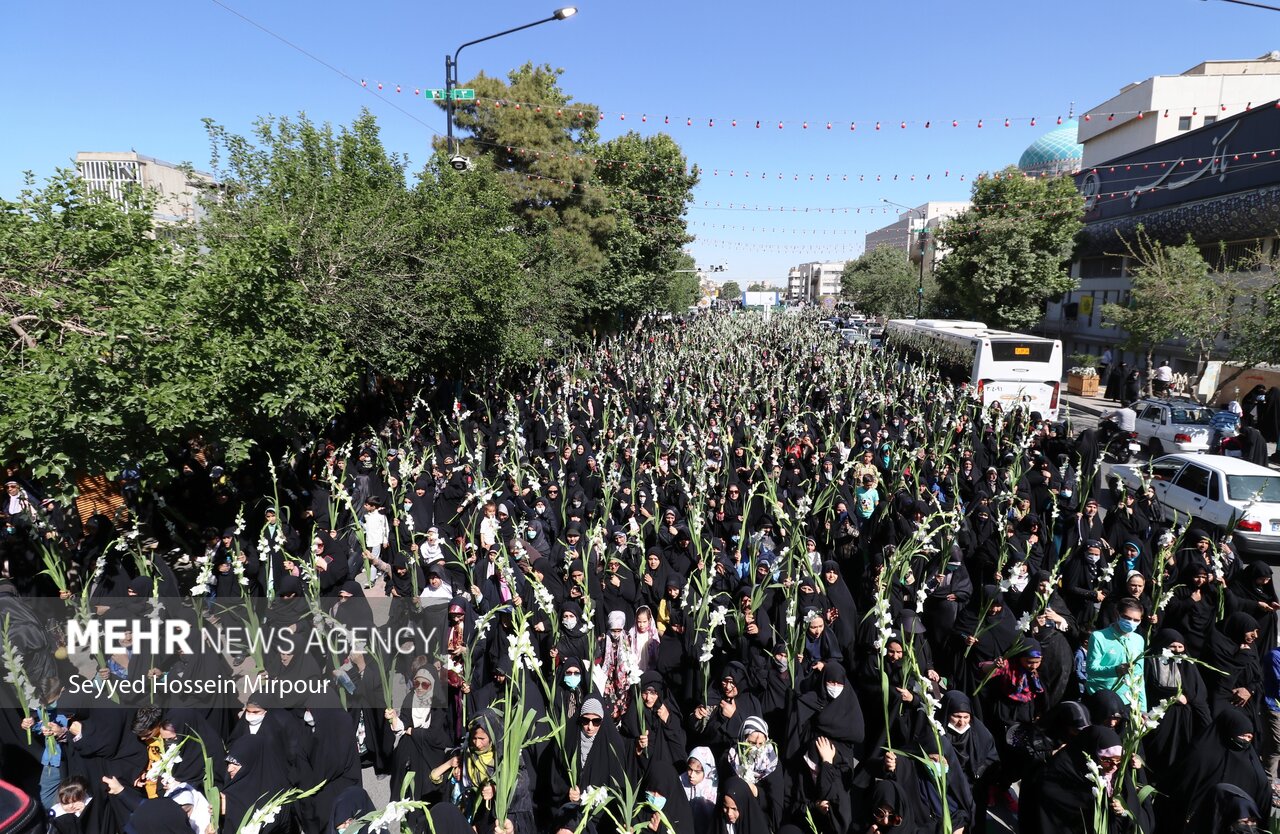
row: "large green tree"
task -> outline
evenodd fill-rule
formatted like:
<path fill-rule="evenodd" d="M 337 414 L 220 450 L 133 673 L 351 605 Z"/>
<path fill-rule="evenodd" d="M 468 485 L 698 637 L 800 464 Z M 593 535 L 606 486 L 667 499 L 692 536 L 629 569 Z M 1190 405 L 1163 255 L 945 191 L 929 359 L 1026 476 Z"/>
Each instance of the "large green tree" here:
<path fill-rule="evenodd" d="M 898 247 L 880 246 L 847 263 L 842 274 L 842 294 L 845 299 L 854 302 L 859 312 L 869 315 L 902 318 L 916 315 L 919 284 L 919 273 L 910 261 L 906 252 Z M 926 304 L 932 301 L 926 294 Z"/>
<path fill-rule="evenodd" d="M 1076 287 L 1068 268 L 1077 234 L 1082 227 L 1083 202 L 1070 177 L 1034 178 L 1010 167 L 997 174 L 982 177 L 972 185 L 972 207 L 942 224 L 937 234 L 940 247 L 949 251 L 937 266 L 936 277 L 944 306 L 953 314 L 980 320 L 992 326 L 1026 330 L 1041 320 L 1046 300 Z"/>
<path fill-rule="evenodd" d="M 1190 237 L 1182 245 L 1170 246 L 1150 237 L 1140 225 L 1132 239 L 1123 239 L 1129 260 L 1130 298 L 1128 305 L 1106 304 L 1101 312 L 1105 318 L 1127 332 L 1126 347 L 1146 354 L 1147 368 L 1152 368 L 1155 347 L 1164 342 L 1179 339 L 1184 340 L 1190 352 L 1198 357 L 1198 375 L 1216 339 L 1229 326 L 1231 310 L 1231 290 L 1210 275 L 1210 266 Z"/>
<path fill-rule="evenodd" d="M 649 137 L 631 132 L 600 145 L 594 185 L 605 192 L 616 223 L 603 244 L 608 261 L 599 274 L 600 283 L 586 293 L 597 312 L 631 319 L 646 309 L 666 305 L 677 269 L 688 260 L 682 248 L 694 239 L 687 233 L 684 212 L 699 177 L 696 168 L 691 170 L 678 144 L 668 135 L 662 133 Z"/>
<path fill-rule="evenodd" d="M 456 105 L 455 116 L 462 152 L 473 158 L 491 158 L 496 169 L 504 172 L 501 179 L 517 212 L 530 226 L 557 238 L 582 237 L 582 241 L 563 243 L 595 266 L 605 263 L 605 241 L 618 217 L 609 211 L 607 192 L 590 186 L 595 176 L 596 162 L 598 107 L 578 101 L 560 87 L 561 69 L 527 63 L 509 73 L 505 81 L 481 73 L 464 85 L 476 90 L 476 102 Z"/>
<path fill-rule="evenodd" d="M 338 341 L 313 326 L 316 312 L 298 286 L 280 281 L 271 268 L 269 251 L 203 252 L 187 227 L 172 227 L 163 235 L 153 234 L 152 195 L 135 191 L 121 204 L 90 193 L 76 173 L 62 170 L 39 188 L 32 179 L 16 200 L 0 203 L 0 307 L 15 341 L 0 361 L 0 456 L 24 459 L 35 475 L 51 482 L 80 473 L 114 473 L 127 462 L 162 472 L 166 451 L 195 436 L 222 445 L 231 461 L 242 459 L 255 439 L 308 425 L 331 415 L 348 396 L 354 375 Z"/>
<path fill-rule="evenodd" d="M 736 281 L 727 281 L 720 287 L 720 298 L 727 301 L 736 301 L 740 299 L 743 294 L 739 285 Z"/>
<path fill-rule="evenodd" d="M 486 158 L 470 172 L 460 173 L 433 158 L 410 187 L 405 159 L 384 149 L 375 120 L 365 111 L 349 128 L 315 124 L 305 117 L 262 120 L 248 139 L 209 123 L 216 174 L 227 199 L 210 200 L 208 220 L 200 229 L 206 246 L 225 257 L 246 249 L 311 302 L 320 333 L 334 334 L 344 345 L 345 354 L 360 367 L 394 378 L 409 379 L 427 369 L 450 369 L 475 360 L 527 355 L 530 290 L 523 274 L 529 238 L 517 224 L 506 189 Z"/>

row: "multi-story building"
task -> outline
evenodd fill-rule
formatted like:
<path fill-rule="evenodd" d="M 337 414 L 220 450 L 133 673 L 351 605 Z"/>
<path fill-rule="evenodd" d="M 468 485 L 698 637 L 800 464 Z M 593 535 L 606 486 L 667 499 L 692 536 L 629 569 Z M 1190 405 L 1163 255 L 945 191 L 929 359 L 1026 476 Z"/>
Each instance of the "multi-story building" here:
<path fill-rule="evenodd" d="M 791 267 L 788 272 L 786 297 L 788 301 L 798 302 L 806 299 L 806 283 L 800 270 L 799 267 Z"/>
<path fill-rule="evenodd" d="M 1274 99 L 1280 86 L 1280 51 L 1273 51 L 1254 60 L 1219 60 L 1203 62 L 1178 75 L 1160 75 L 1127 85 L 1114 97 L 1090 109 L 1079 123 L 1078 140 L 1085 145 L 1083 168 L 1088 168 L 1204 127 L 1229 116 L 1245 112 Z"/>
<path fill-rule="evenodd" d="M 809 262 L 789 269 L 787 298 L 789 301 L 817 304 L 825 297 L 839 298 L 841 291 L 841 279 L 845 262 Z"/>
<path fill-rule="evenodd" d="M 104 193 L 114 200 L 123 201 L 129 188 L 134 185 L 156 192 L 157 200 L 153 215 L 158 226 L 186 221 L 199 222 L 203 213 L 197 196 L 202 186 L 212 185 L 215 181 L 212 175 L 178 166 L 129 151 L 125 152 L 78 152 L 76 158 L 77 168 L 91 190 Z"/>
<path fill-rule="evenodd" d="M 1258 95 L 1246 110 L 1243 106 L 1185 130 L 1178 130 L 1172 103 L 1163 141 L 1127 150 L 1119 156 L 1104 157 L 1093 143 L 1109 148 L 1121 146 L 1106 133 L 1094 133 L 1087 122 L 1080 123 L 1085 159 L 1096 160 L 1076 175 L 1076 183 L 1085 198 L 1085 223 L 1072 272 L 1080 287 L 1048 306 L 1040 332 L 1062 340 L 1067 353 L 1101 354 L 1108 346 L 1114 350 L 1128 335 L 1107 321 L 1102 310 L 1107 303 L 1129 303 L 1132 263 L 1125 241 L 1133 239 L 1139 226 L 1155 241 L 1176 246 L 1192 238 L 1214 270 L 1257 270 L 1257 286 L 1274 279 L 1252 255 L 1258 252 L 1265 259 L 1276 254 L 1280 227 L 1280 177 L 1275 137 L 1280 136 L 1280 62 L 1269 57 L 1251 62 L 1206 62 L 1195 69 L 1208 72 L 1227 67 L 1255 66 L 1264 85 L 1249 85 L 1249 95 Z M 1156 360 L 1169 359 L 1177 371 L 1194 371 L 1196 357 L 1188 355 L 1184 343 L 1174 340 L 1156 347 Z M 1160 76 L 1127 89 L 1164 90 Z M 1166 122 L 1163 110 L 1140 121 Z M 1135 363 L 1143 358 L 1144 351 L 1121 357 Z M 1138 136 L 1135 128 L 1127 132 L 1126 139 Z M 1089 112 L 1103 113 L 1110 103 Z M 1205 110 L 1184 97 L 1189 107 Z M 1223 94 L 1224 105 L 1236 96 Z"/>
<path fill-rule="evenodd" d="M 935 229 L 948 219 L 962 212 L 972 204 L 968 201 L 931 201 L 900 214 L 896 222 L 871 232 L 865 236 L 864 249 L 869 252 L 880 246 L 888 246 L 899 249 L 915 258 L 919 257 L 918 242 L 921 231 Z M 928 260 L 940 259 L 945 253 L 939 251 L 926 253 Z"/>

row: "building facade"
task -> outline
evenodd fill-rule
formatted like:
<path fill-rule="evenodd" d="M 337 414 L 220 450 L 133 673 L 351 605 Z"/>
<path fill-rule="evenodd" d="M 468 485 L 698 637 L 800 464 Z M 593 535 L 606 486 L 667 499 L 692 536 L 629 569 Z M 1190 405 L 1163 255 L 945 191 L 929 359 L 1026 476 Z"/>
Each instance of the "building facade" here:
<path fill-rule="evenodd" d="M 890 246 L 912 256 L 913 260 L 919 258 L 918 241 L 922 229 L 934 230 L 945 221 L 970 207 L 970 201 L 931 201 L 900 214 L 896 222 L 868 233 L 864 240 L 864 250 L 868 252 L 880 246 Z M 931 261 L 940 259 L 946 254 L 942 251 L 926 251 L 926 258 Z M 931 233 L 928 240 L 934 239 Z"/>
<path fill-rule="evenodd" d="M 1169 245 L 1183 244 L 1190 236 L 1212 267 L 1220 272 L 1256 271 L 1258 286 L 1274 279 L 1252 253 L 1275 257 L 1280 219 L 1280 160 L 1277 154 L 1280 120 L 1276 97 L 1280 90 L 1280 75 L 1271 75 L 1274 95 L 1245 111 L 1224 117 L 1087 168 L 1076 176 L 1077 186 L 1085 197 L 1085 225 L 1072 273 L 1080 287 L 1047 307 L 1041 333 L 1061 339 L 1067 353 L 1101 354 L 1107 347 L 1115 348 L 1127 335 L 1107 322 L 1102 311 L 1107 303 L 1129 303 L 1131 262 L 1124 241 L 1133 239 L 1139 226 L 1153 239 Z M 1178 371 L 1193 371 L 1195 359 L 1178 340 L 1156 347 L 1156 362 L 1168 358 Z M 1227 333 L 1218 348 L 1225 350 Z"/>
<path fill-rule="evenodd" d="M 842 290 L 841 282 L 845 262 L 813 262 L 801 264 L 788 270 L 787 300 L 791 302 L 814 304 L 820 303 L 824 297 L 838 298 Z"/>
<path fill-rule="evenodd" d="M 1126 86 L 1114 97 L 1090 109 L 1079 122 L 1078 140 L 1085 146 L 1083 167 L 1088 168 L 1213 124 L 1232 115 L 1246 112 L 1277 97 L 1280 86 L 1280 51 L 1273 51 L 1256 59 L 1206 61 L 1178 75 L 1155 76 Z"/>
<path fill-rule="evenodd" d="M 201 188 L 215 183 L 213 176 L 204 172 L 193 171 L 130 151 L 126 152 L 78 152 L 76 158 L 77 169 L 92 191 L 103 193 L 114 200 L 123 202 L 129 189 L 135 186 L 155 192 L 157 199 L 153 214 L 158 226 L 183 222 L 198 222 L 204 214 L 198 198 Z"/>

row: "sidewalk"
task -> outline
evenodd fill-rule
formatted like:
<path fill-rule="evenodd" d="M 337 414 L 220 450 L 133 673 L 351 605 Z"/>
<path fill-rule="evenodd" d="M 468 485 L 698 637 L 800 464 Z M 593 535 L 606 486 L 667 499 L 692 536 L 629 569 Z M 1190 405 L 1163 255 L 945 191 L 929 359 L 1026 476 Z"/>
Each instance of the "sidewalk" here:
<path fill-rule="evenodd" d="M 1086 397 L 1067 393 L 1062 395 L 1062 399 L 1069 405 L 1072 414 L 1086 414 L 1099 418 L 1103 412 L 1119 407 L 1119 404 L 1100 395 L 1095 397 Z"/>

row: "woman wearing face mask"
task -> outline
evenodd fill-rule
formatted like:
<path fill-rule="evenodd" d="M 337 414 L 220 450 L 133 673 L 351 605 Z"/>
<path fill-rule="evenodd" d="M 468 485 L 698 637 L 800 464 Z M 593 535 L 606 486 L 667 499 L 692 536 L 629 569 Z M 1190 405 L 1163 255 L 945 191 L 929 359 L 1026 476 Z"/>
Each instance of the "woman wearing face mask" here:
<path fill-rule="evenodd" d="M 572 657 L 579 658 L 589 656 L 588 625 L 582 618 L 582 607 L 578 602 L 567 599 L 558 605 L 560 620 L 559 636 L 555 646 L 555 656 L 559 658 Z"/>
<path fill-rule="evenodd" d="M 999 753 L 993 736 L 984 724 L 973 716 L 972 702 L 967 694 L 952 689 L 943 696 L 942 703 L 945 736 L 950 743 L 963 773 L 968 780 L 975 800 L 985 798 L 987 781 L 983 777 L 993 773 L 999 764 Z M 985 802 L 978 802 L 980 806 L 985 807 Z"/>
<path fill-rule="evenodd" d="M 779 769 L 780 759 L 778 748 L 769 738 L 769 727 L 758 715 L 751 715 L 743 721 L 739 740 L 737 744 L 729 748 L 726 759 L 729 769 L 747 784 L 750 791 L 774 829 L 780 826 L 783 813 L 783 772 Z"/>
<path fill-rule="evenodd" d="M 1254 743 L 1254 728 L 1249 716 L 1237 709 L 1227 707 L 1217 714 L 1213 725 L 1200 734 L 1187 756 L 1179 762 L 1169 790 L 1160 800 L 1161 830 L 1209 831 L 1213 825 L 1213 790 L 1220 782 L 1235 785 L 1253 800 L 1258 807 L 1269 807 L 1271 802 L 1271 783 L 1261 765 Z"/>
<path fill-rule="evenodd" d="M 1159 704 L 1171 698 L 1175 699 L 1155 730 L 1146 735 L 1143 741 L 1143 755 L 1150 763 L 1154 782 L 1163 789 L 1167 787 L 1178 762 L 1184 761 L 1191 751 L 1194 739 L 1210 725 L 1211 719 L 1206 689 L 1198 668 L 1185 657 L 1186 649 L 1185 641 L 1180 633 L 1171 629 L 1164 629 L 1156 633 L 1151 652 L 1145 661 L 1148 704 Z"/>
<path fill-rule="evenodd" d="M 693 822 L 693 813 L 673 767 L 665 763 L 655 763 L 650 765 L 644 776 L 644 787 L 643 802 L 637 810 L 637 826 L 634 831 L 652 831 L 664 834 L 696 834 Z"/>
<path fill-rule="evenodd" d="M 1214 823 L 1213 834 L 1260 834 L 1260 824 L 1263 818 L 1254 800 L 1237 786 L 1221 782 L 1214 788 Z"/>
<path fill-rule="evenodd" d="M 1253 617 L 1259 624 L 1258 645 L 1264 653 L 1277 645 L 1277 618 L 1274 613 L 1280 610 L 1280 599 L 1273 584 L 1271 567 L 1265 562 L 1259 560 L 1247 564 L 1228 585 L 1226 600 L 1228 613 L 1243 612 Z"/>
<path fill-rule="evenodd" d="M 715 760 L 709 747 L 695 747 L 690 755 L 685 772 L 680 777 L 680 782 L 687 800 L 691 808 L 694 834 L 709 834 L 713 824 L 718 800 L 718 774 Z"/>
<path fill-rule="evenodd" d="M 820 736 L 828 739 L 837 746 L 844 761 L 853 762 L 866 736 L 863 715 L 857 694 L 851 684 L 844 668 L 840 663 L 832 661 L 826 664 L 821 675 L 821 690 L 800 696 L 797 706 L 800 732 L 788 738 L 788 759 L 804 745 L 811 744 Z"/>
<path fill-rule="evenodd" d="M 1145 711 L 1146 705 L 1143 660 L 1145 641 L 1138 631 L 1143 622 L 1144 614 L 1141 604 L 1134 600 L 1122 600 L 1118 608 L 1118 619 L 1113 625 L 1093 632 L 1089 638 L 1086 659 L 1086 692 L 1091 693 L 1106 690 L 1116 692 L 1124 702 Z"/>
<path fill-rule="evenodd" d="M 1156 827 L 1149 801 L 1139 799 L 1145 785 L 1141 767 L 1125 770 L 1126 777 L 1120 785 L 1123 748 L 1120 736 L 1109 728 L 1089 727 L 1050 759 L 1041 778 L 1035 780 L 1034 791 L 1022 794 L 1027 798 L 1020 807 L 1019 821 L 1027 834 L 1106 834 L 1110 832 L 1164 831 Z M 1098 800 L 1094 791 L 1106 791 L 1108 826 L 1105 831 L 1095 831 L 1093 813 Z M 1097 776 L 1091 775 L 1091 767 L 1097 767 Z"/>
<path fill-rule="evenodd" d="M 367 792 L 362 787 L 353 786 L 345 789 L 338 797 L 334 804 L 330 818 L 330 830 L 324 834 L 367 834 L 367 823 L 356 822 L 374 811 L 375 807 Z"/>
<path fill-rule="evenodd" d="M 618 721 L 632 708 L 631 697 L 631 688 L 628 682 L 630 658 L 634 658 L 634 645 L 626 625 L 626 613 L 620 610 L 609 611 L 607 619 L 608 631 L 598 639 L 595 661 L 596 673 L 602 674 L 604 682 L 602 695 L 613 721 Z"/>

